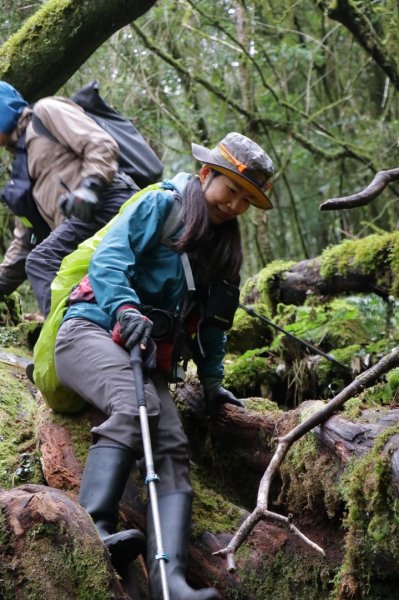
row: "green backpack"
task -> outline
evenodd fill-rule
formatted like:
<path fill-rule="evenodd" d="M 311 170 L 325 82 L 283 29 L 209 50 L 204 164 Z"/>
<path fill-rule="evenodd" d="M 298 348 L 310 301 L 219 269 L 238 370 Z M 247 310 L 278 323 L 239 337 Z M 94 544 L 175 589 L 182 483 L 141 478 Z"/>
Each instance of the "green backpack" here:
<path fill-rule="evenodd" d="M 117 215 L 92 237 L 82 242 L 74 252 L 64 258 L 58 272 L 51 285 L 51 310 L 43 325 L 40 335 L 34 349 L 34 376 L 35 384 L 41 392 L 47 405 L 55 411 L 65 413 L 73 413 L 81 411 L 88 404 L 74 392 L 63 386 L 59 382 L 55 368 L 55 346 L 57 333 L 67 309 L 69 296 L 73 287 L 78 284 L 87 273 L 89 264 L 94 252 L 104 235 L 123 212 L 129 206 L 149 191 L 162 189 L 162 184 L 157 183 L 140 190 L 122 205 Z M 182 209 L 180 201 L 175 201 L 171 212 L 165 222 L 162 235 L 161 243 L 167 243 L 169 238 L 182 223 Z"/>

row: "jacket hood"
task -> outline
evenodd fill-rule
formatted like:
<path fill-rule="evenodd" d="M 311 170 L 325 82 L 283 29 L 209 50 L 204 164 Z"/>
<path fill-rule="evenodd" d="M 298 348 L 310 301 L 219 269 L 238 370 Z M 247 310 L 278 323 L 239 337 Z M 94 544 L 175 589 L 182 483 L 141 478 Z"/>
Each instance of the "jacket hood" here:
<path fill-rule="evenodd" d="M 192 175 L 184 172 L 180 172 L 171 179 L 166 179 L 162 182 L 165 189 L 177 190 L 177 191 L 181 197 L 187 184 L 193 177 Z"/>

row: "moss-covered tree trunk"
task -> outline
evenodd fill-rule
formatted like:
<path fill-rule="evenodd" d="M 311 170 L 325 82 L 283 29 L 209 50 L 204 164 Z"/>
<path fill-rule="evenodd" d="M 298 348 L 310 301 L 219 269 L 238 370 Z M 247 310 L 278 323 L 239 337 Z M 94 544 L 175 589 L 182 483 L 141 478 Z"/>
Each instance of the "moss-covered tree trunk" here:
<path fill-rule="evenodd" d="M 44 6 L 25 22 L 18 32 L 11 37 L 0 49 L 0 78 L 12 83 L 30 101 L 34 101 L 41 97 L 52 94 L 62 86 L 69 78 L 88 58 L 92 53 L 116 31 L 138 18 L 152 7 L 156 0 L 97 0 L 93 2 L 89 0 L 49 0 Z"/>

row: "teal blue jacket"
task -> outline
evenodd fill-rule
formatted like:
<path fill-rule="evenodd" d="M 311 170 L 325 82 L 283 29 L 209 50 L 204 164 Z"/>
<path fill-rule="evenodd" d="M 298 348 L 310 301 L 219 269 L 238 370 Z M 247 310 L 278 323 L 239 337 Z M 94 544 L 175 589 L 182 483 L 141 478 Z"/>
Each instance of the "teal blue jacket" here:
<path fill-rule="evenodd" d="M 117 309 L 125 305 L 147 305 L 173 312 L 177 311 L 187 288 L 186 280 L 180 254 L 161 242 L 163 227 L 175 201 L 173 189 L 181 195 L 191 175 L 180 173 L 171 180 L 164 180 L 162 184 L 163 189 L 148 192 L 125 210 L 118 218 L 100 242 L 94 254 L 89 267 L 88 276 L 97 302 L 79 302 L 69 307 L 64 319 L 76 318 L 85 318 L 110 332 L 115 326 Z M 197 365 L 198 375 L 201 380 L 210 379 L 221 381 L 223 377 L 223 362 L 225 351 L 226 335 L 222 329 L 204 325 L 200 330 L 201 351 L 195 335 L 194 344 L 194 359 Z M 174 236 L 178 237 L 181 227 Z"/>

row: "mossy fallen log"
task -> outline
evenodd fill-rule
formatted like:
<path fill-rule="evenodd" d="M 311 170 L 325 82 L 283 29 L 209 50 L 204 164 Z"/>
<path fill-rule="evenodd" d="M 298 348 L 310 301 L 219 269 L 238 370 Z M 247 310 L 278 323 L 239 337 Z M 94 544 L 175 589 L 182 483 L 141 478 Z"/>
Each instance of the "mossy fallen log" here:
<path fill-rule="evenodd" d="M 282 411 L 276 404 L 264 399 L 245 399 L 245 410 L 228 404 L 215 412 L 211 420 L 206 420 L 202 407 L 202 397 L 195 385 L 185 385 L 178 389 L 176 393 L 182 406 L 181 412 L 185 426 L 190 438 L 195 460 L 205 467 L 211 465 L 215 476 L 223 478 L 245 504 L 256 496 L 259 477 L 265 470 L 275 449 L 277 437 L 283 436 L 310 413 L 324 406 L 324 402 L 316 400 L 303 402 L 296 410 Z M 395 391 L 389 383 L 380 383 L 363 393 L 362 397 L 348 401 L 348 410 L 332 416 L 321 426 L 314 429 L 308 437 L 314 440 L 311 444 L 314 461 L 320 452 L 321 462 L 339 465 L 341 470 L 352 460 L 363 456 L 372 449 L 378 436 L 389 430 L 399 422 L 399 409 L 390 406 Z M 391 445 L 392 471 L 392 486 L 396 489 L 399 485 L 399 454 Z M 378 397 L 381 403 L 373 408 L 367 408 L 367 401 L 377 402 Z M 245 489 L 240 473 L 245 471 Z"/>
<path fill-rule="evenodd" d="M 100 541 L 93 525 L 88 519 L 85 511 L 64 492 L 49 487 L 37 485 L 27 485 L 7 490 L 0 490 L 0 596 L 5 600 L 21 598 L 41 598 L 63 600 L 90 598 L 98 600 L 126 600 L 130 597 L 124 592 L 116 573 L 112 567 L 106 549 Z"/>
<path fill-rule="evenodd" d="M 247 303 L 261 302 L 268 306 L 273 315 L 278 303 L 301 305 L 310 297 L 335 297 L 341 294 L 374 293 L 386 299 L 390 296 L 398 298 L 399 286 L 397 259 L 399 255 L 399 231 L 389 233 L 375 234 L 356 240 L 346 240 L 340 244 L 327 249 L 318 257 L 296 263 L 291 262 L 275 261 L 247 281 L 242 291 L 242 302 Z"/>

